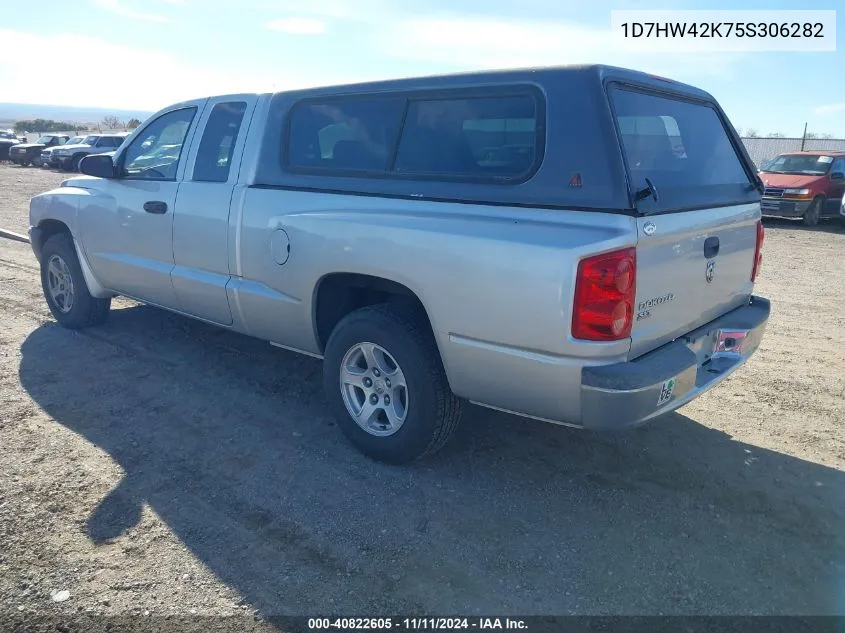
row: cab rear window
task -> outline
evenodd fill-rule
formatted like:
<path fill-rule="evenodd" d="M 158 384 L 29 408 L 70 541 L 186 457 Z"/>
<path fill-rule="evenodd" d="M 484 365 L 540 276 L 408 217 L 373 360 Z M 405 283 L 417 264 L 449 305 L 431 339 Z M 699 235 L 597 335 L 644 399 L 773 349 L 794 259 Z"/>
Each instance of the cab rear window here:
<path fill-rule="evenodd" d="M 618 130 L 634 196 L 639 210 L 645 213 L 675 211 L 757 201 L 759 195 L 740 156 L 737 152 L 717 111 L 707 103 L 690 101 L 659 94 L 614 86 L 611 92 Z"/>

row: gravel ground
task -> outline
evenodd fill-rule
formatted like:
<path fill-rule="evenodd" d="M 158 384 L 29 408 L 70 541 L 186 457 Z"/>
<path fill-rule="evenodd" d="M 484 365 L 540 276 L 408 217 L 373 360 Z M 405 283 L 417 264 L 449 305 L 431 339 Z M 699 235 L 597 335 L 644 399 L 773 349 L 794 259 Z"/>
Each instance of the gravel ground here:
<path fill-rule="evenodd" d="M 773 300 L 773 315 L 761 349 L 742 371 L 691 404 L 638 430 L 619 434 L 590 434 L 473 408 L 465 425 L 443 454 L 405 469 L 374 464 L 351 449 L 331 420 L 322 397 L 319 362 L 157 310 L 118 299 L 107 325 L 79 333 L 56 327 L 42 299 L 36 263 L 28 245 L 0 239 L 0 604 L 17 614 L 396 614 L 845 614 L 845 332 L 842 311 L 845 301 L 845 230 L 835 223 L 812 230 L 786 222 L 769 222 L 759 293 Z M 57 185 L 63 174 L 0 165 L 0 227 L 25 232 L 29 196 Z"/>

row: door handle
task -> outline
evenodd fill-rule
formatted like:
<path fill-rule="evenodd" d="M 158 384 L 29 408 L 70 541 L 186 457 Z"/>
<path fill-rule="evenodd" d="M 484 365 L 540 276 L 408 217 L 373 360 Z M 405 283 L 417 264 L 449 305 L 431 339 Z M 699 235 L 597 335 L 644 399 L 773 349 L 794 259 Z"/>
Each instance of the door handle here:
<path fill-rule="evenodd" d="M 707 259 L 715 257 L 718 253 L 720 248 L 720 244 L 718 236 L 711 236 L 706 239 L 704 243 L 704 254 Z"/>
<path fill-rule="evenodd" d="M 160 201 L 147 201 L 143 206 L 144 211 L 153 214 L 163 214 L 167 212 L 167 203 Z"/>

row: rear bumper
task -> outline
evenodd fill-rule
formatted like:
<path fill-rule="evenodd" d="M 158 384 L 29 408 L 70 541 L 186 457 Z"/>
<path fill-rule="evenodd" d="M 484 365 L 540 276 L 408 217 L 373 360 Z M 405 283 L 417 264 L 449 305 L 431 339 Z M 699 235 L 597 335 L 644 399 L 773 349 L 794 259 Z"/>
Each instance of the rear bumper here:
<path fill-rule="evenodd" d="M 802 217 L 812 202 L 812 200 L 798 200 L 763 197 L 761 200 L 761 213 L 765 216 L 790 217 L 795 218 Z"/>
<path fill-rule="evenodd" d="M 736 309 L 701 327 L 633 361 L 601 366 L 585 367 L 582 371 L 581 398 L 581 427 L 593 429 L 617 429 L 635 426 L 664 413 L 674 410 L 713 387 L 743 364 L 756 350 L 761 340 L 770 312 L 770 302 L 766 299 L 754 296 L 748 305 Z M 730 349 L 730 339 L 742 341 L 739 349 Z M 720 338 L 724 341 L 722 350 L 714 353 L 715 347 Z"/>

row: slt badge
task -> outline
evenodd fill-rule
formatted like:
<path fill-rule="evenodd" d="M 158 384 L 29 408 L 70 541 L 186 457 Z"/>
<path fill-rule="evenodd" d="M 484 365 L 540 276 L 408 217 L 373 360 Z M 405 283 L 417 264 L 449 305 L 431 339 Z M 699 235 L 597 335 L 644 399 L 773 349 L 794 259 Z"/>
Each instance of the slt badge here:
<path fill-rule="evenodd" d="M 707 283 L 711 283 L 713 279 L 714 275 L 715 264 L 715 260 L 708 260 L 706 265 L 705 278 Z"/>

